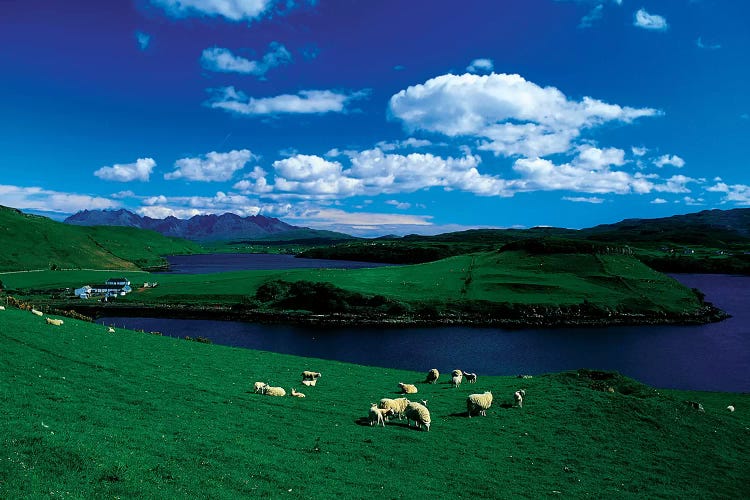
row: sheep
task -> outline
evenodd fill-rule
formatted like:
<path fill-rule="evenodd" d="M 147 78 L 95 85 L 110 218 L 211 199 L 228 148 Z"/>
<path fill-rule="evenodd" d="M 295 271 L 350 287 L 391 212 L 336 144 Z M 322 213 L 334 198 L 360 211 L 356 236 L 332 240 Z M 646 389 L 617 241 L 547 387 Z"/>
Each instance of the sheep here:
<path fill-rule="evenodd" d="M 318 379 L 315 379 L 311 380 L 302 380 L 302 384 L 309 387 L 312 386 L 316 386 L 317 380 Z"/>
<path fill-rule="evenodd" d="M 267 384 L 263 382 L 259 381 L 258 381 L 254 383 L 254 393 L 262 393 L 263 389 Z"/>
<path fill-rule="evenodd" d="M 735 411 L 735 407 L 732 405 L 728 405 L 726 409 L 730 412 L 734 412 Z"/>
<path fill-rule="evenodd" d="M 270 396 L 277 396 L 281 397 L 286 395 L 286 391 L 282 387 L 278 387 L 270 386 L 266 384 L 262 390 L 262 394 Z"/>
<path fill-rule="evenodd" d="M 477 379 L 477 377 L 476 373 L 472 373 L 466 372 L 464 370 L 463 375 L 465 376 L 468 383 L 476 383 Z"/>
<path fill-rule="evenodd" d="M 308 371 L 307 370 L 302 372 L 302 380 L 315 380 L 321 377 L 323 375 L 322 374 L 318 372 Z"/>
<path fill-rule="evenodd" d="M 107 332 L 110 333 L 115 333 L 115 329 L 112 327 L 108 327 L 108 328 Z"/>
<path fill-rule="evenodd" d="M 370 426 L 381 424 L 385 427 L 385 422 L 388 417 L 393 415 L 394 411 L 389 408 L 378 408 L 377 403 L 372 403 L 369 412 L 369 416 Z"/>
<path fill-rule="evenodd" d="M 462 381 L 462 375 L 463 377 L 461 370 L 454 370 L 452 373 L 451 385 L 457 389 L 460 385 Z"/>
<path fill-rule="evenodd" d="M 292 388 L 291 392 L 291 396 L 295 397 L 302 398 L 306 397 L 304 393 L 298 392 L 293 388 Z"/>
<path fill-rule="evenodd" d="M 5 309 L 5 307 L 4 306 L 0 306 L 0 311 L 4 311 Z"/>
<path fill-rule="evenodd" d="M 420 430 L 423 424 L 427 432 L 430 428 L 431 420 L 429 411 L 425 405 L 415 402 L 410 402 L 407 406 L 404 413 L 407 419 L 407 425 L 411 426 L 410 422 L 413 420 Z"/>
<path fill-rule="evenodd" d="M 398 384 L 403 394 L 410 394 L 417 393 L 418 391 L 417 387 L 415 385 L 411 384 L 404 384 L 406 383 L 399 382 Z"/>
<path fill-rule="evenodd" d="M 43 316 L 43 314 L 42 312 L 32 308 L 31 310 L 32 314 L 39 316 Z"/>
<path fill-rule="evenodd" d="M 514 393 L 514 398 L 515 404 L 517 404 L 519 408 L 524 406 L 523 405 L 523 400 L 525 396 L 525 390 L 521 389 Z"/>
<path fill-rule="evenodd" d="M 492 393 L 487 391 L 482 394 L 472 394 L 467 397 L 467 408 L 470 418 L 474 412 L 482 416 L 486 416 L 486 410 L 491 406 L 493 398 Z"/>
<path fill-rule="evenodd" d="M 426 379 L 425 381 L 431 384 L 436 383 L 439 377 L 439 372 L 437 369 L 433 368 L 427 373 Z"/>
<path fill-rule="evenodd" d="M 383 398 L 378 402 L 378 407 L 382 409 L 389 409 L 393 410 L 394 414 L 398 416 L 400 421 L 403 418 L 405 409 L 410 402 L 407 398 L 399 398 L 395 399 Z"/>
<path fill-rule="evenodd" d="M 58 326 L 62 325 L 63 324 L 63 320 L 59 319 L 53 319 L 48 317 L 46 318 L 45 319 L 46 323 L 51 325 Z"/>

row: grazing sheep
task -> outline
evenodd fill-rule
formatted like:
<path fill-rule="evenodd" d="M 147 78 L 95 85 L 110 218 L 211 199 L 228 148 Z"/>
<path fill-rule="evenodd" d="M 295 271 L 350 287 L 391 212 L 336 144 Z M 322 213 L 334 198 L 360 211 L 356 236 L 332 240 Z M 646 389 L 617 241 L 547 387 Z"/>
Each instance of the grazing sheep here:
<path fill-rule="evenodd" d="M 467 408 L 470 418 L 473 414 L 477 413 L 482 416 L 486 416 L 486 410 L 491 406 L 493 398 L 492 393 L 487 391 L 482 394 L 472 394 L 467 397 Z"/>
<path fill-rule="evenodd" d="M 417 387 L 415 385 L 411 384 L 404 384 L 406 383 L 399 382 L 398 384 L 403 394 L 410 394 L 417 393 L 418 391 Z"/>
<path fill-rule="evenodd" d="M 476 383 L 477 377 L 476 373 L 463 372 L 463 374 L 465 377 L 468 383 Z"/>
<path fill-rule="evenodd" d="M 302 384 L 309 387 L 312 386 L 316 386 L 317 380 L 318 379 L 315 379 L 311 380 L 302 380 Z"/>
<path fill-rule="evenodd" d="M 259 381 L 258 381 L 254 383 L 254 393 L 262 393 L 263 389 L 267 384 L 263 382 Z"/>
<path fill-rule="evenodd" d="M 302 398 L 306 397 L 304 393 L 298 392 L 293 388 L 292 388 L 291 392 L 291 396 L 295 397 Z"/>
<path fill-rule="evenodd" d="M 385 427 L 385 422 L 388 417 L 394 415 L 394 411 L 389 408 L 378 408 L 377 403 L 372 403 L 370 408 L 369 413 L 370 426 L 381 424 Z"/>
<path fill-rule="evenodd" d="M 378 402 L 378 407 L 382 409 L 389 409 L 393 410 L 393 413 L 399 417 L 400 421 L 404 415 L 405 407 L 411 402 L 406 398 L 399 398 L 395 399 L 383 398 Z"/>
<path fill-rule="evenodd" d="M 734 412 L 735 411 L 735 407 L 732 405 L 728 405 L 726 409 L 730 412 Z"/>
<path fill-rule="evenodd" d="M 32 314 L 39 316 L 43 316 L 43 314 L 42 312 L 35 309 L 31 309 Z"/>
<path fill-rule="evenodd" d="M 115 329 L 112 327 L 108 327 L 108 328 L 107 332 L 110 333 L 115 333 Z"/>
<path fill-rule="evenodd" d="M 63 320 L 59 319 L 53 319 L 48 317 L 46 318 L 45 319 L 46 323 L 51 325 L 58 326 L 62 325 L 63 324 Z"/>
<path fill-rule="evenodd" d="M 426 379 L 425 381 L 432 384 L 437 382 L 437 381 L 439 377 L 439 372 L 437 369 L 433 368 L 427 373 Z"/>
<path fill-rule="evenodd" d="M 278 387 L 270 386 L 266 384 L 262 390 L 262 394 L 270 396 L 277 396 L 281 397 L 286 395 L 286 391 L 282 387 Z"/>
<path fill-rule="evenodd" d="M 422 424 L 428 432 L 430 428 L 431 420 L 429 411 L 425 405 L 415 402 L 410 402 L 407 406 L 404 412 L 407 419 L 407 425 L 411 426 L 410 421 L 415 421 L 416 426 L 421 429 Z"/>
<path fill-rule="evenodd" d="M 4 306 L 0 306 L 0 311 L 4 311 L 5 309 L 5 307 Z"/>
<path fill-rule="evenodd" d="M 514 400 L 518 407 L 523 407 L 523 400 L 525 396 L 525 390 L 521 389 L 514 393 Z"/>
<path fill-rule="evenodd" d="M 322 374 L 318 372 L 308 371 L 307 370 L 302 372 L 302 380 L 315 380 L 321 377 L 323 375 Z"/>
<path fill-rule="evenodd" d="M 452 374 L 451 385 L 457 389 L 460 385 L 462 381 L 462 372 L 459 370 L 454 370 Z"/>

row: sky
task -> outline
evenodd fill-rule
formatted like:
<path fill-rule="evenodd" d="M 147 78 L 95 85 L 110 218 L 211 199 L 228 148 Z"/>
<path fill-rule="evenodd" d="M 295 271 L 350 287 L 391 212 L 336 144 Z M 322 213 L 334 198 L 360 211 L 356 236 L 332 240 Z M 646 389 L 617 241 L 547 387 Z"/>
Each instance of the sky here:
<path fill-rule="evenodd" d="M 82 209 L 127 209 L 145 216 L 187 218 L 200 214 L 266 215 L 296 225 L 369 236 L 392 234 L 431 234 L 468 229 L 548 226 L 581 228 L 633 218 L 655 218 L 710 209 L 729 209 L 750 206 L 750 63 L 750 2 L 735 0 L 181 0 L 9 0 L 0 3 L 0 204 L 61 219 Z"/>

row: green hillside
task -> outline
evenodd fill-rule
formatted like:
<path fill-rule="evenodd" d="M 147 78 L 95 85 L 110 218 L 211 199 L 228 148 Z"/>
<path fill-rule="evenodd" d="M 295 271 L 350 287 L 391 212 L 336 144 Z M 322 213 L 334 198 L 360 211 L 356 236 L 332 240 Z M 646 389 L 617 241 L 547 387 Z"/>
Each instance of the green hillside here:
<path fill-rule="evenodd" d="M 288 496 L 294 498 L 361 498 L 372 495 L 388 498 L 540 498 L 544 497 L 743 498 L 750 489 L 750 396 L 746 394 L 688 393 L 653 389 L 615 374 L 584 371 L 538 376 L 528 379 L 479 375 L 478 382 L 454 389 L 444 382 L 453 366 L 437 366 L 442 375 L 437 385 L 422 384 L 428 365 L 420 373 L 216 346 L 122 330 L 109 334 L 106 327 L 65 318 L 63 326 L 52 326 L 28 312 L 11 309 L 0 311 L 0 405 L 0 498 L 252 498 Z M 417 430 L 396 419 L 384 428 L 370 427 L 365 419 L 371 402 L 396 395 L 397 382 L 416 383 L 419 391 L 411 400 L 427 399 L 432 421 L 430 432 Z M 466 418 L 466 395 L 491 390 L 495 398 L 485 417 Z M 305 399 L 256 395 L 251 387 L 255 380 L 305 392 Z M 300 371 L 313 369 L 323 374 L 316 387 L 300 387 Z M 513 407 L 513 392 L 523 387 L 527 391 L 523 408 Z M 695 411 L 684 400 L 700 402 L 706 412 Z M 724 409 L 731 404 L 738 409 L 733 414 Z"/>
<path fill-rule="evenodd" d="M 135 269 L 163 265 L 164 261 L 161 256 L 169 254 L 194 253 L 201 251 L 200 246 L 188 241 L 165 237 L 155 232 L 123 227 L 103 226 L 85 227 L 73 226 L 57 222 L 45 217 L 26 214 L 14 209 L 0 206 L 0 271 L 12 271 L 42 269 L 90 268 L 97 269 Z"/>

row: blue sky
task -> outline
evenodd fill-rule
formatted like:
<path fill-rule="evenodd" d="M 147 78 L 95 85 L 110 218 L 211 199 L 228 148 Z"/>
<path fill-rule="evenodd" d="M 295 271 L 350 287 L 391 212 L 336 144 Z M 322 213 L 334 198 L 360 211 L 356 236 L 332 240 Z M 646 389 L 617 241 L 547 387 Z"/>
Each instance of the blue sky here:
<path fill-rule="evenodd" d="M 3 2 L 0 20 L 0 204 L 61 218 L 82 209 L 123 208 L 154 217 L 230 212 L 274 216 L 292 224 L 364 235 L 435 233 L 479 227 L 529 227 L 541 225 L 578 228 L 635 217 L 650 218 L 715 208 L 727 209 L 750 206 L 750 63 L 749 2 L 729 0 L 465 0 L 379 0 L 152 0 L 88 1 L 27 0 Z"/>

